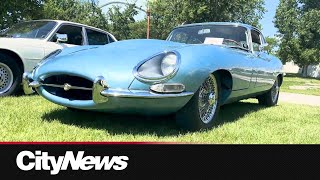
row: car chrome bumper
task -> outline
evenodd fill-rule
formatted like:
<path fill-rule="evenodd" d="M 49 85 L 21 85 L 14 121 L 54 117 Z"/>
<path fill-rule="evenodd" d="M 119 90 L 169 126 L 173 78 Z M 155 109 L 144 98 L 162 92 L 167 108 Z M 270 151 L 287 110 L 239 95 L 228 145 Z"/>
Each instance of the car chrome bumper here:
<path fill-rule="evenodd" d="M 29 77 L 30 73 L 26 72 L 24 74 L 23 72 L 22 82 L 23 90 L 25 94 L 30 95 L 28 94 L 33 94 L 35 92 L 31 86 L 30 87 Z"/>
<path fill-rule="evenodd" d="M 170 94 L 162 94 L 154 93 L 149 91 L 141 90 L 128 90 L 110 89 L 105 89 L 107 90 L 103 90 L 100 94 L 105 97 L 113 97 L 132 98 L 149 98 L 153 99 L 164 98 L 180 97 L 187 96 L 191 96 L 195 93 L 190 92 L 186 92 Z"/>
<path fill-rule="evenodd" d="M 104 77 L 100 76 L 94 80 L 92 91 L 92 96 L 94 103 L 98 104 L 103 103 L 108 101 L 108 97 L 130 98 L 145 98 L 150 99 L 169 98 L 182 97 L 191 96 L 195 93 L 191 92 L 171 93 L 155 93 L 151 91 L 145 90 L 139 90 L 119 89 L 115 89 L 109 88 Z M 25 94 L 30 94 L 34 93 L 34 88 L 35 90 L 41 86 L 54 86 L 53 85 L 43 84 L 41 82 L 35 81 L 30 82 L 30 76 L 29 78 L 30 73 L 24 73 L 23 76 L 23 89 Z M 65 88 L 63 86 L 63 85 L 54 85 L 55 87 Z M 80 88 L 78 87 L 72 87 L 72 86 L 68 88 Z"/>

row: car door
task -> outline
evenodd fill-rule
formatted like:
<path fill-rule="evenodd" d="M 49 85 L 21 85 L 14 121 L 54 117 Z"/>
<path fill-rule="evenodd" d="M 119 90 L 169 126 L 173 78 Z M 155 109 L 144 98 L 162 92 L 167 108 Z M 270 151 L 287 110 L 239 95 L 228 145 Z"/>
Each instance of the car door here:
<path fill-rule="evenodd" d="M 230 32 L 228 32 L 232 34 L 225 37 L 222 36 L 222 38 L 233 39 L 240 43 L 241 47 L 242 48 L 235 48 L 233 49 L 234 53 L 229 53 L 225 55 L 225 58 L 234 60 L 236 66 L 233 65 L 231 69 L 231 73 L 234 80 L 233 83 L 233 89 L 234 91 L 238 91 L 239 95 L 243 95 L 248 93 L 254 85 L 256 80 L 253 76 L 254 63 L 254 57 L 252 52 L 249 48 L 250 40 L 249 32 L 247 28 L 241 27 L 233 27 L 229 29 L 234 29 L 234 30 Z M 225 30 L 227 28 L 225 27 L 221 31 Z"/>
<path fill-rule="evenodd" d="M 254 67 L 253 64 L 254 58 L 251 52 L 237 52 L 240 54 L 234 57 L 234 59 L 236 59 L 237 66 L 233 67 L 231 73 L 232 71 L 232 76 L 234 80 L 233 85 L 233 90 L 236 91 L 241 90 L 245 90 L 250 88 L 254 85 L 251 84 L 255 84 L 256 79 L 253 76 L 253 71 Z"/>
<path fill-rule="evenodd" d="M 64 48 L 78 46 L 85 45 L 85 41 L 83 27 L 81 26 L 70 24 L 62 24 L 48 41 L 45 47 L 45 56 L 58 49 L 62 49 Z M 56 34 L 66 34 L 67 36 L 67 41 L 63 42 L 57 42 L 57 38 Z"/>
<path fill-rule="evenodd" d="M 262 35 L 259 31 L 255 30 L 251 30 L 252 47 L 255 61 L 255 66 L 254 71 L 253 73 L 256 79 L 256 82 L 254 87 L 268 86 L 272 85 L 274 81 L 273 77 L 273 73 L 271 57 L 268 54 L 268 53 L 263 50 L 263 47 L 266 43 L 263 36 Z"/>

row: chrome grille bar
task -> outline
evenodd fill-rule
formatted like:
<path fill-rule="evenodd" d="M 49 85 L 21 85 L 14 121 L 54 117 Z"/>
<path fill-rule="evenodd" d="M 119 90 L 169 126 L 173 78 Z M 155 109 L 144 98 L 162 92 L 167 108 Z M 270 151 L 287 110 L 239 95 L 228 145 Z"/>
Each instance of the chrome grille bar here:
<path fill-rule="evenodd" d="M 67 84 L 62 85 L 50 84 L 40 84 L 43 86 L 51 87 L 55 87 L 65 89 L 67 86 L 69 91 L 71 89 L 83 90 L 87 90 L 92 91 L 93 89 L 94 88 L 89 88 L 83 87 L 73 86 L 66 83 Z"/>
<path fill-rule="evenodd" d="M 39 82 L 35 83 L 31 84 L 33 83 L 28 84 L 30 85 L 28 86 L 37 88 L 34 86 L 40 87 L 38 86 L 43 86 L 52 87 L 61 88 L 67 90 L 75 89 L 78 90 L 85 90 L 92 91 L 93 89 L 94 88 L 89 88 L 83 87 L 73 86 L 71 85 L 66 83 L 66 84 L 63 85 L 51 84 L 37 83 Z M 34 84 L 36 85 L 33 85 Z"/>
<path fill-rule="evenodd" d="M 67 84 L 62 85 L 54 84 L 40 84 L 43 86 L 55 87 L 59 88 L 63 88 L 63 89 L 68 85 L 69 85 L 69 89 L 76 89 L 81 90 L 92 91 L 92 88 L 88 88 L 84 87 L 74 86 Z"/>

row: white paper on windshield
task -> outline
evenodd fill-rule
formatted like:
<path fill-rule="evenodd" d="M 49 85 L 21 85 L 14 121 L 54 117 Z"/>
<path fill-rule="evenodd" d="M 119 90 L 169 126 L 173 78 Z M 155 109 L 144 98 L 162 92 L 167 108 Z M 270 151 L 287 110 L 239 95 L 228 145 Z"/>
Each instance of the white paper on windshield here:
<path fill-rule="evenodd" d="M 222 45 L 224 38 L 218 38 L 206 37 L 204 43 L 205 44 Z"/>

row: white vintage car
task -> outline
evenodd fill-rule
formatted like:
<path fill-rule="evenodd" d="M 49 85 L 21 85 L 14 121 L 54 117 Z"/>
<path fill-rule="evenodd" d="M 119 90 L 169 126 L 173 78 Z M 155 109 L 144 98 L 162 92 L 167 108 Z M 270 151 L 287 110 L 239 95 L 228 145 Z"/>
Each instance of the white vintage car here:
<path fill-rule="evenodd" d="M 86 45 L 104 45 L 118 40 L 110 33 L 103 30 L 82 24 L 65 21 L 53 20 L 34 20 L 32 21 L 27 21 L 19 23 L 1 33 L 0 42 L 0 97 L 13 94 L 19 90 L 21 85 L 23 72 L 32 70 L 43 58 L 56 51 L 68 47 Z"/>

